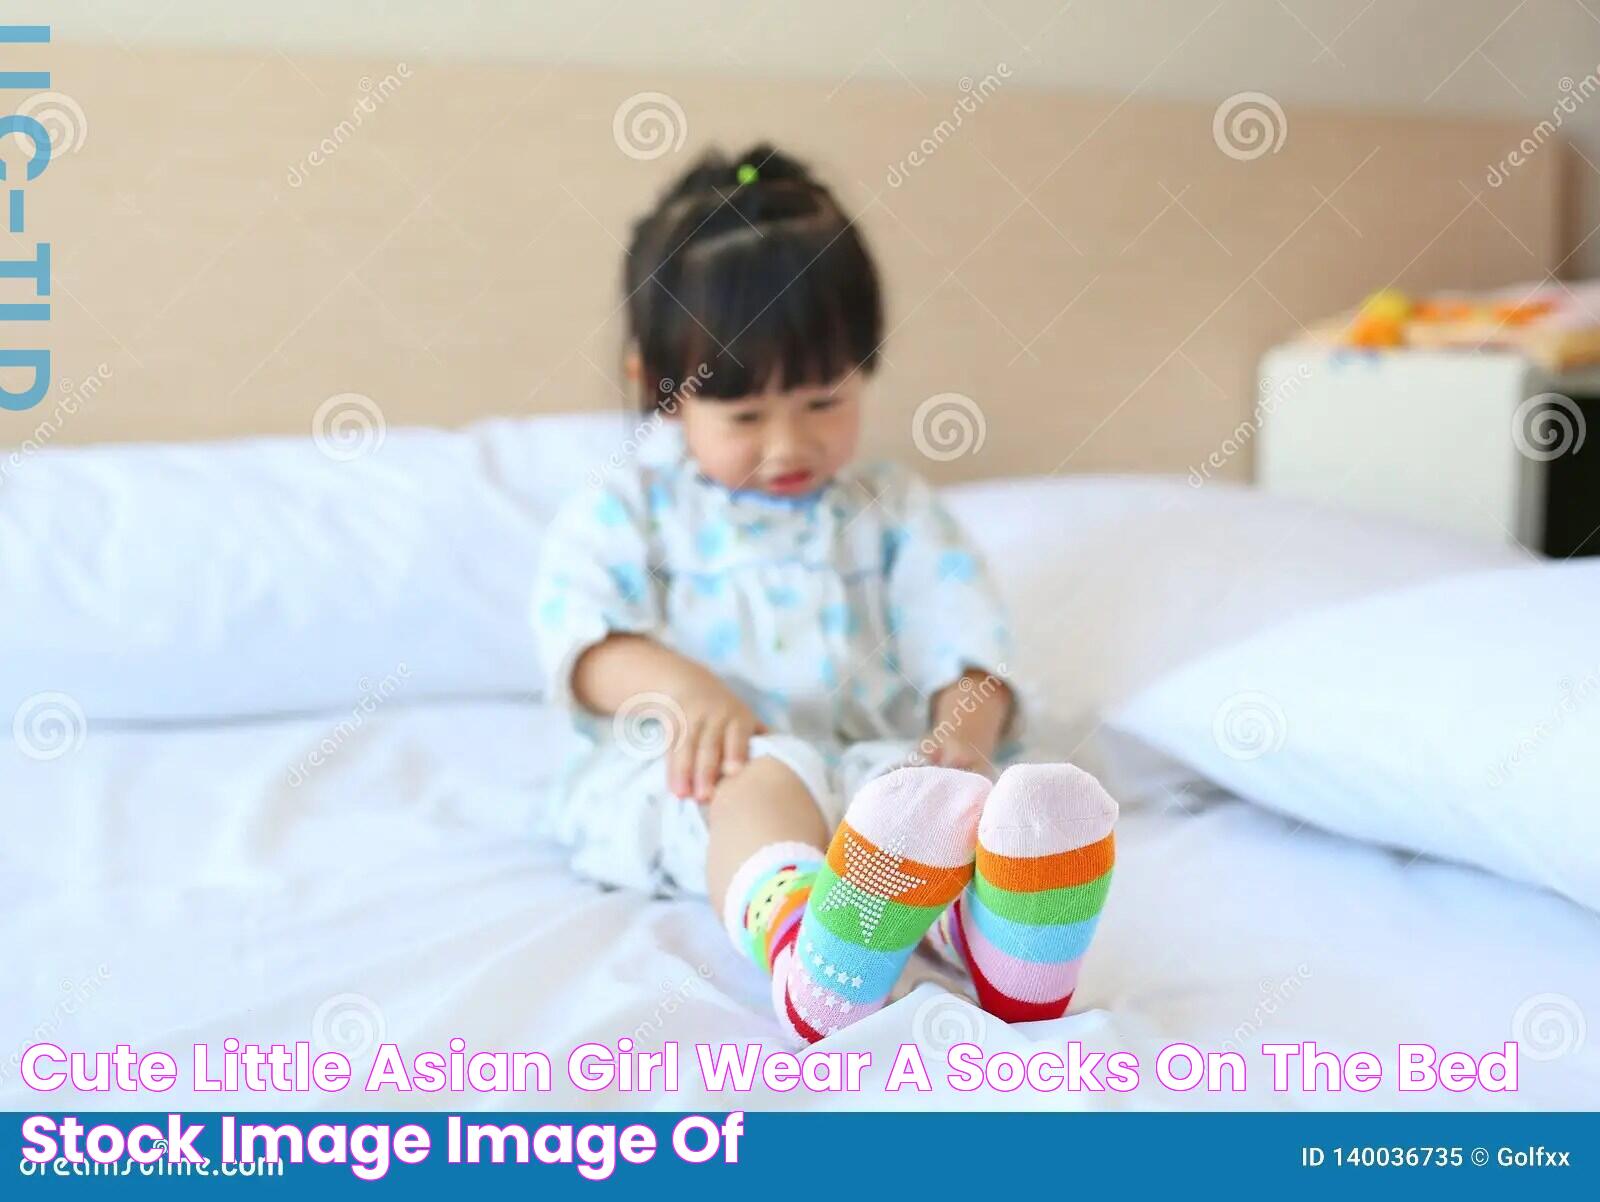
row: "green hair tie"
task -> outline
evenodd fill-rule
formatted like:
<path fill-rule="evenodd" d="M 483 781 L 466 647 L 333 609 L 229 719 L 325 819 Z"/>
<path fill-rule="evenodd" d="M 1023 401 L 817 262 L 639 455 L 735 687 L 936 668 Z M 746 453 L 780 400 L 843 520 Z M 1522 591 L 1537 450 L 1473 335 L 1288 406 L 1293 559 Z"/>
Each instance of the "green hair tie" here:
<path fill-rule="evenodd" d="M 745 163 L 738 166 L 736 172 L 737 182 L 741 185 L 748 185 L 758 181 L 759 177 L 758 168 L 754 165 Z"/>

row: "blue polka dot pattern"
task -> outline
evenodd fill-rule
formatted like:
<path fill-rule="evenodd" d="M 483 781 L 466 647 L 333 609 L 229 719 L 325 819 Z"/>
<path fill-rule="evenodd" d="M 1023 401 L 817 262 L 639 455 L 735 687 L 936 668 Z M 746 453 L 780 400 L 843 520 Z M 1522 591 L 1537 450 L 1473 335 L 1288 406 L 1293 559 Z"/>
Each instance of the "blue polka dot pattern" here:
<path fill-rule="evenodd" d="M 811 739 L 854 738 L 919 725 L 927 714 L 921 694 L 947 682 L 951 664 L 969 662 L 1003 670 L 1010 648 L 1005 623 L 977 556 L 938 504 L 937 494 L 894 468 L 867 472 L 798 509 L 726 491 L 692 472 L 663 471 L 641 457 L 637 479 L 621 479 L 572 496 L 546 542 L 531 617 L 543 661 L 561 665 L 599 623 L 618 631 L 659 631 L 667 645 L 682 647 L 747 696 L 764 725 Z"/>
<path fill-rule="evenodd" d="M 854 634 L 858 627 L 855 615 L 847 604 L 833 603 L 824 607 L 820 615 L 822 627 L 825 633 L 835 636 L 848 636 Z"/>
<path fill-rule="evenodd" d="M 970 553 L 959 550 L 947 550 L 940 555 L 938 566 L 938 576 L 941 581 L 955 581 L 963 583 L 971 582 L 976 576 L 977 570 L 976 561 Z"/>
<path fill-rule="evenodd" d="M 904 528 L 896 526 L 885 530 L 882 535 L 882 556 L 885 571 L 891 570 L 896 562 L 900 549 L 907 537 Z"/>
<path fill-rule="evenodd" d="M 728 530 L 724 523 L 719 522 L 701 528 L 696 537 L 696 545 L 701 556 L 707 559 L 713 559 L 722 553 L 728 542 Z"/>
<path fill-rule="evenodd" d="M 642 603 L 646 596 L 646 574 L 638 565 L 624 563 L 609 565 L 606 569 L 618 593 L 627 604 L 634 605 Z"/>
<path fill-rule="evenodd" d="M 726 620 L 716 624 L 709 633 L 705 644 L 707 653 L 713 660 L 727 660 L 738 650 L 741 640 L 741 631 L 738 622 Z"/>
<path fill-rule="evenodd" d="M 628 516 L 626 508 L 618 498 L 609 494 L 602 496 L 596 504 L 595 515 L 597 520 L 603 525 L 610 527 L 620 526 L 627 522 Z"/>

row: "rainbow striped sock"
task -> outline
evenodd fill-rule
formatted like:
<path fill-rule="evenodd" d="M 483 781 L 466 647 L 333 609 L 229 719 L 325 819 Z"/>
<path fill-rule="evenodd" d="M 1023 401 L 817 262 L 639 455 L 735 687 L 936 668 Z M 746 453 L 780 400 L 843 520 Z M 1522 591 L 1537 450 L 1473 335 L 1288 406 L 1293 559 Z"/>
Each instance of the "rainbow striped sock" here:
<path fill-rule="evenodd" d="M 1094 777 L 1068 764 L 1015 765 L 1004 772 L 990 794 L 979 824 L 975 879 L 929 934 L 934 946 L 969 969 L 981 1007 L 1008 1023 L 1060 1017 L 1069 1005 L 1108 891 L 1114 862 L 1114 826 L 1119 809 Z"/>
<path fill-rule="evenodd" d="M 854 797 L 817 877 L 793 946 L 782 950 L 774 964 L 774 997 L 780 1019 L 805 1041 L 814 1042 L 882 1008 L 918 940 L 971 879 L 979 811 L 991 785 L 977 774 L 935 767 L 903 768 L 868 782 Z"/>
<path fill-rule="evenodd" d="M 733 944 L 769 974 L 776 956 L 793 941 L 825 853 L 808 843 L 783 842 L 766 845 L 753 852 L 734 874 L 724 900 L 723 923 Z"/>

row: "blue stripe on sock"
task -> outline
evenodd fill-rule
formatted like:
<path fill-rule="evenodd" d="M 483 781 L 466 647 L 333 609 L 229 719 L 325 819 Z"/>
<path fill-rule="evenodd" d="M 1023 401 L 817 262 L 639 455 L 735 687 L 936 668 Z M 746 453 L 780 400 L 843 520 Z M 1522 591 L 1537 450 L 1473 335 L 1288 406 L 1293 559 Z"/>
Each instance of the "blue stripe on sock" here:
<path fill-rule="evenodd" d="M 873 951 L 841 939 L 808 914 L 799 932 L 795 947 L 813 981 L 853 1003 L 871 1003 L 885 998 L 898 980 L 911 948 L 897 954 Z M 846 981 L 858 976 L 863 980 L 859 987 L 837 984 L 841 972 Z M 833 979 L 824 974 L 827 964 L 833 964 L 836 971 Z M 821 956 L 822 966 L 813 963 L 816 956 Z"/>
<path fill-rule="evenodd" d="M 1080 958 L 1089 948 L 1098 920 L 1099 915 L 1077 923 L 1042 926 L 1029 925 L 1007 919 L 984 907 L 976 890 L 969 887 L 964 894 L 963 910 L 968 918 L 996 948 L 1016 958 L 1034 963 L 1053 963 Z"/>

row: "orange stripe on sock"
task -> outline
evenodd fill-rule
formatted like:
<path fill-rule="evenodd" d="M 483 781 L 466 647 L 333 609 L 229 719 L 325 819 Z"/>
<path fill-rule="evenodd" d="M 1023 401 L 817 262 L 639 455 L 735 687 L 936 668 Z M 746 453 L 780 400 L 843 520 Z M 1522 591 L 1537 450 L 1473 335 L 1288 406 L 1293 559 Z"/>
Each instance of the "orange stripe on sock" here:
<path fill-rule="evenodd" d="M 775 932 L 782 932 L 786 918 L 796 910 L 803 908 L 811 894 L 812 889 L 808 886 L 792 890 L 780 906 L 779 910 L 772 916 L 767 928 L 769 936 Z M 768 952 L 769 964 L 777 949 L 769 947 Z"/>
<path fill-rule="evenodd" d="M 932 866 L 904 857 L 898 864 L 898 870 L 919 879 L 919 883 L 904 891 L 895 893 L 891 900 L 905 905 L 926 907 L 946 905 L 959 894 L 971 878 L 972 865 L 953 868 Z M 841 879 L 847 876 L 848 864 L 845 850 L 847 837 L 864 853 L 870 856 L 879 851 L 878 846 L 863 836 L 846 822 L 841 825 L 828 849 L 827 864 Z"/>
<path fill-rule="evenodd" d="M 1038 857 L 1009 857 L 986 851 L 980 843 L 977 852 L 977 870 L 991 885 L 1013 892 L 1032 892 L 1080 885 L 1099 878 L 1112 868 L 1114 861 L 1114 834 L 1109 834 L 1098 842 L 1064 852 Z"/>

